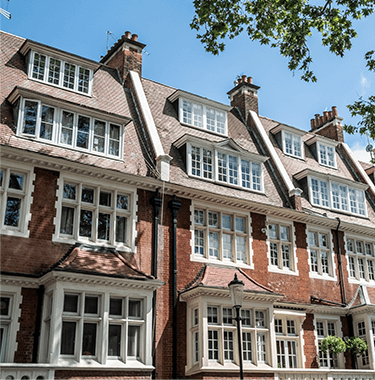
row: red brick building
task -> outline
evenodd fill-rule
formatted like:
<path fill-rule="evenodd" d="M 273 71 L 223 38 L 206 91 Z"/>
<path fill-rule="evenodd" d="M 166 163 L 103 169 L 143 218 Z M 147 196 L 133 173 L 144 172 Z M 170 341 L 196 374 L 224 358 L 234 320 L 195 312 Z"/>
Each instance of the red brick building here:
<path fill-rule="evenodd" d="M 244 378 L 255 379 L 375 379 L 375 188 L 372 164 L 359 163 L 343 140 L 342 121 L 335 107 L 313 118 L 309 132 L 258 115 L 258 87 L 244 75 L 229 92 L 230 106 L 142 78 L 142 45 L 135 34 L 128 32 L 97 62 L 6 33 L 1 33 L 1 170 L 0 174 L 1 282 L 1 379 L 108 379 L 239 378 L 239 355 L 243 356 Z M 369 345 L 367 354 L 354 360 L 349 354 L 330 355 L 319 352 L 319 342 L 327 335 L 363 337 Z M 235 275 L 245 284 L 241 328 L 242 350 L 238 349 L 236 324 L 228 285 Z"/>

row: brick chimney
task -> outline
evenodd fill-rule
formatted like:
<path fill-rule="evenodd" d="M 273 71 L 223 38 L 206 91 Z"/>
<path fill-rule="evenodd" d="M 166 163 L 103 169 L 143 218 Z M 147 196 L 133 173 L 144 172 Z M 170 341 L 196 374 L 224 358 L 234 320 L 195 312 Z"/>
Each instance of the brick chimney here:
<path fill-rule="evenodd" d="M 344 142 L 342 122 L 343 118 L 339 117 L 338 114 L 337 107 L 333 106 L 331 111 L 324 111 L 322 115 L 316 114 L 314 119 L 311 119 L 311 132 L 312 132 L 339 142 Z"/>
<path fill-rule="evenodd" d="M 248 118 L 248 114 L 250 110 L 255 111 L 258 115 L 258 99 L 257 92 L 260 87 L 253 84 L 252 77 L 247 77 L 245 74 L 235 82 L 235 87 L 227 93 L 230 97 L 231 107 L 238 107 L 244 118 L 246 121 Z"/>
<path fill-rule="evenodd" d="M 113 45 L 107 53 L 99 62 L 108 66 L 116 69 L 118 68 L 124 83 L 130 70 L 138 72 L 141 77 L 142 75 L 142 50 L 147 45 L 138 42 L 138 34 L 132 34 L 127 30 L 124 35 Z"/>

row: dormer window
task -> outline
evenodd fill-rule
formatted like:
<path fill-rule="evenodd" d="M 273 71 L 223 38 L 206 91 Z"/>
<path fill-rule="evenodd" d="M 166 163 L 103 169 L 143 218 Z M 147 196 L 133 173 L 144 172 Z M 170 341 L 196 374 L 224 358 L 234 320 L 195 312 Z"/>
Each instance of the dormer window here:
<path fill-rule="evenodd" d="M 280 124 L 271 130 L 271 132 L 275 138 L 278 142 L 280 147 L 281 147 L 284 154 L 295 158 L 304 159 L 304 154 L 302 137 L 306 132 L 297 129 L 289 126 Z"/>
<path fill-rule="evenodd" d="M 222 135 L 227 135 L 227 113 L 232 109 L 229 106 L 204 98 L 179 90 L 178 90 L 168 98 L 171 102 L 175 104 L 178 111 L 179 121 L 184 124 Z"/>
<path fill-rule="evenodd" d="M 177 147 L 182 149 L 182 154 L 186 159 L 186 163 L 188 174 L 193 177 L 196 177 L 214 182 L 259 192 L 263 192 L 263 163 L 267 158 L 243 150 L 233 142 L 227 139 L 224 143 L 209 143 L 190 136 L 188 142 L 185 135 L 181 140 L 175 143 Z"/>
<path fill-rule="evenodd" d="M 33 51 L 32 50 L 30 57 L 29 74 L 29 78 L 74 91 L 85 94 L 90 95 L 92 90 L 92 84 L 93 72 L 92 70 L 73 63 Z"/>
<path fill-rule="evenodd" d="M 325 175 L 308 169 L 294 176 L 295 178 L 303 182 L 310 199 L 311 204 L 321 207 L 362 216 L 367 216 L 365 197 L 365 191 L 367 186 L 361 183 L 330 175 Z"/>
<path fill-rule="evenodd" d="M 314 135 L 313 137 L 306 141 L 306 143 L 310 148 L 315 157 L 320 165 L 335 169 L 337 168 L 336 157 L 336 146 L 338 142 L 318 135 Z"/>
<path fill-rule="evenodd" d="M 282 132 L 283 138 L 283 145 L 284 153 L 288 155 L 294 156 L 300 158 L 302 158 L 302 141 L 301 137 L 291 133 L 284 131 Z"/>
<path fill-rule="evenodd" d="M 318 148 L 318 156 L 319 162 L 322 166 L 323 165 L 331 167 L 336 168 L 335 152 L 335 148 L 331 146 L 318 142 L 317 144 Z"/>

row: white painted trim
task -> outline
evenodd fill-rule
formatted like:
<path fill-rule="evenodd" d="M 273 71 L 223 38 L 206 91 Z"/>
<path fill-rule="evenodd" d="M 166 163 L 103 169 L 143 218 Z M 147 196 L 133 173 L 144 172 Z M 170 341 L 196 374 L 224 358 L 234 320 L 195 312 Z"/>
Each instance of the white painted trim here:
<path fill-rule="evenodd" d="M 148 103 L 146 97 L 140 78 L 139 74 L 134 71 L 130 71 L 130 76 L 133 83 L 136 96 L 139 103 L 138 105 L 144 119 L 145 123 L 155 154 L 156 158 L 165 155 L 157 129 L 153 119 L 151 111 Z"/>
<path fill-rule="evenodd" d="M 288 193 L 294 190 L 295 188 L 290 178 L 277 153 L 265 131 L 264 127 L 263 127 L 257 114 L 253 111 L 249 111 L 252 118 L 257 129 L 257 130 L 261 137 L 264 144 L 276 166 L 278 171 L 287 187 Z"/>

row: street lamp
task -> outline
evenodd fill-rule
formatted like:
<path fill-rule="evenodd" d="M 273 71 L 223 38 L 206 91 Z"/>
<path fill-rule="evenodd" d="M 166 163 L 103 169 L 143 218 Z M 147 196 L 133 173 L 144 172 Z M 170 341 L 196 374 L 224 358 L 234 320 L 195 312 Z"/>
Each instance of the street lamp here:
<path fill-rule="evenodd" d="M 242 355 L 241 332 L 241 319 L 240 312 L 242 305 L 243 297 L 244 283 L 237 278 L 236 272 L 234 278 L 228 285 L 230 290 L 232 301 L 233 307 L 236 308 L 236 317 L 235 319 L 237 323 L 238 343 L 239 358 L 240 370 L 240 379 L 243 380 L 243 364 Z"/>

